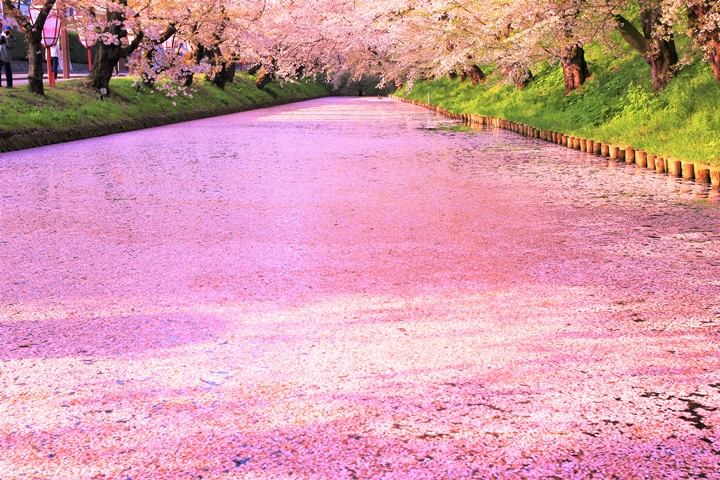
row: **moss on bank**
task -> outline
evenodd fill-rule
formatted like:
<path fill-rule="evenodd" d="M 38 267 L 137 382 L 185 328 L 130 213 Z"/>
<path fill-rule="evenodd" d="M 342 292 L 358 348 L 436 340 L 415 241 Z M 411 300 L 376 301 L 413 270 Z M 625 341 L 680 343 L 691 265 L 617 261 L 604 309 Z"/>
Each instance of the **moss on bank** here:
<path fill-rule="evenodd" d="M 665 90 L 653 94 L 648 65 L 638 56 L 630 52 L 617 52 L 620 56 L 609 55 L 596 48 L 590 48 L 588 55 L 592 76 L 581 89 L 565 96 L 562 72 L 559 66 L 544 65 L 534 73 L 534 79 L 528 87 L 519 91 L 503 82 L 498 73 L 494 72 L 484 84 L 473 87 L 469 81 L 443 79 L 416 83 L 411 93 L 401 90 L 397 94 L 426 103 L 429 94 L 432 103 L 457 113 L 471 113 L 496 117 L 527 124 L 539 129 L 557 131 L 562 133 L 620 145 L 629 145 L 661 156 L 674 157 L 720 166 L 720 86 L 706 63 L 696 61 L 680 72 Z"/>
<path fill-rule="evenodd" d="M 325 96 L 329 94 L 324 86 L 312 81 L 280 84 L 274 81 L 263 90 L 258 89 L 248 75 L 237 75 L 235 81 L 222 90 L 207 83 L 200 77 L 186 95 L 168 96 L 164 91 L 146 88 L 136 89 L 131 78 L 116 78 L 111 81 L 111 94 L 102 101 L 96 91 L 86 88 L 81 80 L 59 81 L 56 88 L 46 88 L 46 97 L 31 94 L 23 84 L 13 89 L 0 89 L 0 152 L 20 149 L 186 121 Z"/>

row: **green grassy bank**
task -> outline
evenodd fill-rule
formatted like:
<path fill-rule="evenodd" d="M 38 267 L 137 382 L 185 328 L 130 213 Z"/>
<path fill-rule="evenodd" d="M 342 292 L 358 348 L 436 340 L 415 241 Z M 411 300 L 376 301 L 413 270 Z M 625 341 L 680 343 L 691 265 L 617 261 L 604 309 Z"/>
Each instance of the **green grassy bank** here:
<path fill-rule="evenodd" d="M 179 95 L 170 97 L 163 91 L 146 88 L 136 89 L 131 78 L 116 78 L 111 81 L 111 94 L 102 101 L 96 91 L 86 88 L 81 79 L 58 82 L 56 88 L 46 88 L 46 97 L 31 94 L 23 84 L 11 89 L 0 88 L 0 152 L 51 144 L 185 121 L 314 98 L 328 95 L 327 89 L 317 82 L 304 82 L 279 84 L 275 81 L 260 91 L 254 84 L 251 77 L 241 74 L 223 90 L 206 83 L 202 77 L 196 77 L 195 83 L 189 92 L 192 96 Z"/>
<path fill-rule="evenodd" d="M 506 84 L 497 72 L 491 72 L 484 83 L 474 86 L 469 82 L 444 78 L 436 81 L 416 83 L 410 93 L 400 89 L 396 94 L 425 103 L 430 93 L 431 103 L 457 113 L 471 113 L 501 118 L 530 125 L 537 128 L 619 145 L 629 145 L 656 155 L 694 161 L 720 167 L 720 83 L 714 78 L 708 65 L 697 60 L 678 73 L 667 88 L 653 94 L 649 68 L 639 56 L 629 51 L 607 54 L 597 47 L 588 49 L 587 56 L 592 76 L 582 88 L 565 97 L 562 72 L 559 66 L 544 65 L 535 71 L 533 80 L 524 90 L 516 90 L 514 86 Z"/>

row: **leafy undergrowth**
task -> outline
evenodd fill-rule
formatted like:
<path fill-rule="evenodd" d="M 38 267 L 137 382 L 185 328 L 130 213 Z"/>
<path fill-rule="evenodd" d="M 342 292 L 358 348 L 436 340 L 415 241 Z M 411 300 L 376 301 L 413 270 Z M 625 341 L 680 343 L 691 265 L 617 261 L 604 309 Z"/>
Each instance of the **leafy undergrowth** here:
<path fill-rule="evenodd" d="M 430 82 L 417 82 L 409 94 L 401 89 L 398 94 L 417 100 L 426 102 L 430 93 L 431 103 L 459 113 L 472 113 L 502 118 L 531 125 L 537 128 L 623 145 L 629 145 L 657 155 L 689 160 L 720 166 L 720 84 L 713 76 L 709 66 L 698 59 L 678 73 L 667 88 L 657 93 L 653 93 L 649 67 L 639 56 L 627 51 L 609 55 L 598 47 L 589 49 L 587 56 L 592 76 L 581 89 L 565 97 L 562 72 L 559 66 L 545 65 L 534 72 L 534 80 L 524 90 L 516 90 L 514 86 L 506 84 L 497 72 L 491 72 L 485 83 L 473 87 L 469 81 L 452 80 L 445 78 Z"/>
<path fill-rule="evenodd" d="M 241 74 L 223 90 L 206 83 L 202 77 L 197 77 L 194 84 L 188 91 L 188 95 L 167 96 L 163 90 L 144 88 L 137 89 L 132 78 L 113 78 L 110 87 L 111 93 L 105 100 L 101 100 L 97 92 L 84 86 L 83 80 L 71 80 L 58 83 L 55 88 L 45 88 L 45 97 L 30 93 L 23 84 L 13 89 L 0 89 L 0 134 L 50 129 L 59 131 L 162 116 L 172 116 L 202 112 L 241 110 L 328 95 L 326 89 L 318 83 L 312 82 L 285 83 L 281 85 L 275 81 L 260 91 L 249 76 Z"/>

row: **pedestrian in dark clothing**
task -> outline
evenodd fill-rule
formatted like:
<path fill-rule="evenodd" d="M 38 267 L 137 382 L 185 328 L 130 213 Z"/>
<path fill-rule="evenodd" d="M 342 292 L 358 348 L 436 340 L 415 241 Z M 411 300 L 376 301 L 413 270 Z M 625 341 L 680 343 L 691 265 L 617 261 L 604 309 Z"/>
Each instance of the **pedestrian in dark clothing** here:
<path fill-rule="evenodd" d="M 16 40 L 13 34 L 13 29 L 9 26 L 5 26 L 0 34 L 0 85 L 2 80 L 2 72 L 5 71 L 7 87 L 12 89 L 13 83 L 11 67 L 12 57 L 12 53 L 16 44 Z"/>

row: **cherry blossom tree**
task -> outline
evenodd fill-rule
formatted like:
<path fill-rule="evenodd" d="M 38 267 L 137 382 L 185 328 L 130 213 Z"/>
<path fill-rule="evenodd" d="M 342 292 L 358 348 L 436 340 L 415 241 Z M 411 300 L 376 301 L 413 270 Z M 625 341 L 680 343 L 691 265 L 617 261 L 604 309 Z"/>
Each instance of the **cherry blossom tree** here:
<path fill-rule="evenodd" d="M 564 82 L 566 94 L 583 85 L 590 74 L 584 53 L 584 42 L 580 37 L 581 26 L 586 20 L 582 15 L 583 0 L 552 0 L 532 3 L 532 16 L 526 16 L 526 25 L 514 25 L 518 32 L 514 41 L 519 42 L 521 52 L 534 52 L 533 57 L 540 61 L 550 60 L 559 63 L 563 71 Z"/>
<path fill-rule="evenodd" d="M 710 63 L 715 78 L 720 82 L 720 3 L 716 0 L 677 0 L 668 2 L 667 8 L 672 12 L 671 18 L 678 20 L 685 13 L 688 20 L 688 30 L 690 35 L 704 52 L 706 60 Z"/>
<path fill-rule="evenodd" d="M 619 12 L 613 16 L 617 23 L 617 28 L 623 39 L 643 57 L 650 67 L 654 91 L 664 88 L 668 83 L 672 74 L 673 68 L 678 63 L 678 56 L 675 45 L 673 32 L 670 25 L 663 19 L 663 3 L 653 0 L 640 0 L 638 4 L 640 11 L 640 18 L 641 26 L 639 30 Z"/>
<path fill-rule="evenodd" d="M 412 86 L 413 81 L 450 75 L 477 84 L 485 79 L 485 68 L 495 69 L 520 89 L 532 79 L 531 71 L 545 61 L 562 67 L 566 94 L 584 84 L 590 73 L 585 56 L 586 44 L 606 39 L 612 30 L 646 59 L 656 91 L 666 86 L 679 60 L 673 37 L 683 25 L 704 53 L 720 82 L 720 3 L 714 0 L 545 0 L 531 2 L 516 0 L 313 0 L 209 0 L 201 3 L 182 0 L 62 0 L 61 8 L 71 7 L 81 14 L 72 20 L 74 27 L 97 35 L 99 47 L 88 82 L 92 88 L 107 89 L 115 66 L 120 59 L 130 57 L 133 68 L 144 85 L 156 85 L 162 76 L 189 87 L 195 73 L 205 73 L 209 82 L 221 88 L 233 80 L 237 61 L 255 62 L 256 85 L 263 89 L 274 77 L 284 81 L 324 72 L 336 83 L 348 76 L 356 78 L 366 73 L 381 74 L 383 81 Z M 31 89 L 42 91 L 42 66 L 39 54 L 39 26 L 57 0 L 46 0 L 34 25 L 17 13 L 12 0 L 1 0 L 27 34 L 33 51 L 29 53 L 33 81 Z"/>
<path fill-rule="evenodd" d="M 70 0 L 69 4 L 79 14 L 75 20 L 75 27 L 95 31 L 99 48 L 93 61 L 93 67 L 89 74 L 88 83 L 93 89 L 109 89 L 109 83 L 116 65 L 121 59 L 129 56 L 136 50 L 143 40 L 144 34 L 139 21 L 142 10 L 148 7 L 148 3 L 129 3 L 129 0 L 102 0 L 96 1 Z"/>

